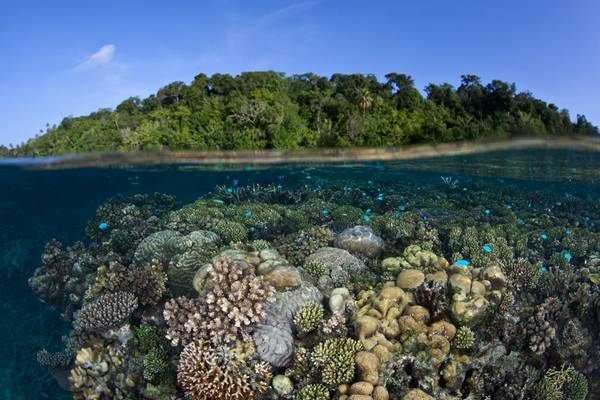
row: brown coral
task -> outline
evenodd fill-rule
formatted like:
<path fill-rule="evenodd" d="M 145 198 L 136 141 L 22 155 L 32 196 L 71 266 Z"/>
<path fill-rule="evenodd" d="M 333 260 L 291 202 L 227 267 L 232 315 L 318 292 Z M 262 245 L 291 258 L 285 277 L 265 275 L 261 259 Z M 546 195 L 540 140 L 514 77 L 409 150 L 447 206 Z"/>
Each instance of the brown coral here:
<path fill-rule="evenodd" d="M 92 302 L 85 306 L 75 314 L 75 320 L 73 324 L 76 330 L 81 331 L 85 331 L 102 330 L 118 326 L 125 322 L 138 307 L 138 300 L 131 292 L 123 292 L 109 293 L 102 295 Z"/>
<path fill-rule="evenodd" d="M 560 300 L 551 296 L 541 305 L 533 315 L 529 317 L 524 329 L 527 337 L 530 350 L 537 354 L 543 354 L 552 343 L 556 336 L 556 330 L 555 319 L 561 308 Z"/>
<path fill-rule="evenodd" d="M 264 392 L 268 386 L 271 376 L 268 364 L 261 362 L 256 362 L 251 359 L 241 360 L 234 358 L 227 357 L 228 349 L 217 350 L 210 346 L 209 342 L 201 340 L 189 344 L 181 351 L 177 373 L 177 379 L 179 384 L 189 398 L 193 400 L 253 400 L 256 394 Z"/>
<path fill-rule="evenodd" d="M 246 262 L 223 257 L 216 259 L 208 270 L 210 283 L 206 290 L 196 299 L 177 298 L 168 302 L 165 306 L 164 316 L 169 326 L 167 335 L 174 346 L 180 342 L 187 343 L 193 338 L 204 339 L 210 339 L 215 343 L 229 343 L 234 341 L 239 337 L 248 334 L 252 326 L 264 318 L 267 303 L 274 301 L 275 297 L 275 289 L 259 277 L 254 274 L 254 270 Z"/>

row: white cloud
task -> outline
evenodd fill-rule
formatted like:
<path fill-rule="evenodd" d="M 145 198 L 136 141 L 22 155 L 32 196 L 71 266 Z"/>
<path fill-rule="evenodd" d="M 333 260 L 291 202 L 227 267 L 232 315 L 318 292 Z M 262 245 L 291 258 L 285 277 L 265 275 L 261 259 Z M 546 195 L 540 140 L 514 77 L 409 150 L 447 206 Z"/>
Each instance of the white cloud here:
<path fill-rule="evenodd" d="M 75 71 L 79 71 L 88 70 L 100 66 L 109 64 L 113 61 L 115 56 L 116 46 L 112 44 L 106 44 L 101 47 L 98 51 L 89 56 L 82 62 L 73 68 Z"/>

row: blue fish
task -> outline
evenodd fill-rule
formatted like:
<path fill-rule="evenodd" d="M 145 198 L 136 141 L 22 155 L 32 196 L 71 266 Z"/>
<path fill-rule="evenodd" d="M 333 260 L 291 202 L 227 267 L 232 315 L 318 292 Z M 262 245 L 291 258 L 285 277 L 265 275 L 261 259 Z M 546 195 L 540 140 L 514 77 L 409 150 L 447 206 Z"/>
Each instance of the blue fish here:
<path fill-rule="evenodd" d="M 282 189 L 282 185 L 280 184 L 278 184 L 277 187 L 277 189 Z"/>
<path fill-rule="evenodd" d="M 542 265 L 540 268 L 540 272 L 545 273 L 549 272 L 548 271 L 548 268 L 547 267 Z"/>
<path fill-rule="evenodd" d="M 508 204 L 506 206 L 507 209 L 512 209 L 512 205 Z"/>
<path fill-rule="evenodd" d="M 239 182 L 239 180 L 235 179 L 231 182 L 233 182 L 233 186 L 237 186 Z"/>
<path fill-rule="evenodd" d="M 543 240 L 547 240 L 548 238 L 547 234 L 543 233 L 540 235 L 540 238 Z"/>
<path fill-rule="evenodd" d="M 492 252 L 492 246 L 488 245 L 484 245 L 482 248 L 484 252 L 488 253 Z"/>
<path fill-rule="evenodd" d="M 377 200 L 379 201 L 383 201 L 384 199 L 384 194 L 380 193 L 379 195 L 378 193 Z"/>
<path fill-rule="evenodd" d="M 486 210 L 485 208 L 484 213 L 487 215 L 491 214 L 491 210 L 487 209 Z"/>
<path fill-rule="evenodd" d="M 461 267 L 468 267 L 470 265 L 470 261 L 468 260 L 462 259 L 454 262 L 454 265 Z"/>
<path fill-rule="evenodd" d="M 371 212 L 373 210 L 371 208 L 367 208 L 365 212 L 367 213 L 367 214 Z"/>
<path fill-rule="evenodd" d="M 567 235 L 571 235 L 573 233 L 571 229 L 570 228 L 566 228 L 565 230 L 565 234 Z"/>
<path fill-rule="evenodd" d="M 572 257 L 573 257 L 571 253 L 569 252 L 565 252 L 563 255 L 563 256 L 567 261 L 571 261 Z"/>
<path fill-rule="evenodd" d="M 370 222 L 370 216 L 368 215 L 364 215 L 363 218 L 363 220 L 368 222 L 369 220 Z"/>
<path fill-rule="evenodd" d="M 244 216 L 246 217 L 250 217 L 252 216 L 252 212 L 249 210 L 248 210 L 244 212 Z"/>
<path fill-rule="evenodd" d="M 109 226 L 108 223 L 104 222 L 100 222 L 102 223 L 99 223 L 98 228 L 101 230 L 107 230 Z"/>
<path fill-rule="evenodd" d="M 404 211 L 406 210 L 406 206 L 402 205 L 399 206 L 399 211 Z"/>
<path fill-rule="evenodd" d="M 232 188 L 228 188 L 226 189 L 227 193 L 232 193 L 233 191 L 233 189 Z"/>
<path fill-rule="evenodd" d="M 323 216 L 324 215 L 326 216 L 330 214 L 330 211 L 329 210 L 325 208 L 325 210 L 324 208 L 321 212 Z"/>

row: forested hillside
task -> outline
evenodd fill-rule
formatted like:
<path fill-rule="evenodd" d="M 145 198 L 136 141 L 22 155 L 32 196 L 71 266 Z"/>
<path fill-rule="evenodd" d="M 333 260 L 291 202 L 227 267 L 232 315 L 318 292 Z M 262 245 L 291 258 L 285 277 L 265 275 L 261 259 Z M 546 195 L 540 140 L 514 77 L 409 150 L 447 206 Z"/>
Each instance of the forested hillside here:
<path fill-rule="evenodd" d="M 389 73 L 381 83 L 374 75 L 348 74 L 335 74 L 329 78 L 310 73 L 290 76 L 270 71 L 243 73 L 237 76 L 222 74 L 196 76 L 191 83 L 173 82 L 145 99 L 134 97 L 127 99 L 113 109 L 101 109 L 87 116 L 64 118 L 59 125 L 50 127 L 39 136 L 13 149 L 1 148 L 0 154 L 19 155 L 51 155 L 78 152 L 96 151 L 226 149 L 288 149 L 311 147 L 395 146 L 408 144 L 449 142 L 490 137 L 497 138 L 522 135 L 598 134 L 598 129 L 579 114 L 572 123 L 568 111 L 538 99 L 528 92 L 518 92 L 514 84 L 496 80 L 485 84 L 475 75 L 462 75 L 460 86 L 428 84 L 422 96 L 409 75 Z"/>

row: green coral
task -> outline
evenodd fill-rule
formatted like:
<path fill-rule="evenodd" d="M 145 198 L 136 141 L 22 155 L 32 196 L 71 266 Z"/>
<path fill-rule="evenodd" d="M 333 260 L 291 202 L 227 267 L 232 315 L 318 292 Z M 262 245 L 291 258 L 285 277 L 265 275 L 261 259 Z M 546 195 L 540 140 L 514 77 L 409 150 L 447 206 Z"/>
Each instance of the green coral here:
<path fill-rule="evenodd" d="M 304 334 L 308 333 L 316 329 L 322 322 L 324 314 L 324 310 L 322 305 L 318 303 L 314 302 L 309 302 L 302 307 L 296 314 L 294 317 L 294 323 L 299 333 Z"/>
<path fill-rule="evenodd" d="M 168 378 L 170 371 L 168 360 L 168 354 L 166 349 L 158 347 L 150 350 L 144 357 L 142 362 L 143 370 L 143 376 L 146 381 L 156 384 L 157 383 L 168 380 Z"/>
<path fill-rule="evenodd" d="M 588 383 L 586 377 L 572 367 L 572 366 L 563 365 L 560 369 L 553 368 L 548 370 L 535 389 L 536 400 L 583 400 L 587 397 L 588 391 Z"/>
<path fill-rule="evenodd" d="M 329 391 L 327 387 L 321 384 L 309 384 L 300 389 L 297 398 L 299 400 L 329 400 L 330 396 Z"/>
<path fill-rule="evenodd" d="M 452 343 L 455 348 L 460 350 L 464 350 L 469 349 L 473 346 L 475 338 L 474 332 L 470 328 L 466 326 L 461 326 L 457 331 Z"/>
<path fill-rule="evenodd" d="M 332 219 L 331 224 L 332 229 L 336 231 L 340 231 L 344 229 L 349 228 L 362 223 L 362 218 L 365 212 L 359 208 L 348 205 L 341 205 L 335 209 L 335 210 L 332 214 L 333 221 Z"/>
<path fill-rule="evenodd" d="M 257 251 L 259 252 L 263 250 L 270 249 L 271 247 L 270 243 L 267 241 L 262 239 L 258 239 L 249 243 L 249 248 L 253 251 Z"/>
<path fill-rule="evenodd" d="M 246 227 L 242 224 L 238 222 L 226 220 L 220 220 L 213 229 L 225 242 L 241 242 L 246 240 L 248 233 Z"/>
<path fill-rule="evenodd" d="M 315 347 L 311 355 L 311 360 L 315 366 L 321 369 L 322 381 L 329 385 L 337 385 L 349 382 L 353 379 L 355 371 L 355 366 L 354 359 L 355 353 L 363 349 L 362 343 L 353 339 L 347 338 L 330 338 Z"/>

